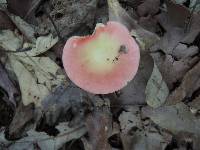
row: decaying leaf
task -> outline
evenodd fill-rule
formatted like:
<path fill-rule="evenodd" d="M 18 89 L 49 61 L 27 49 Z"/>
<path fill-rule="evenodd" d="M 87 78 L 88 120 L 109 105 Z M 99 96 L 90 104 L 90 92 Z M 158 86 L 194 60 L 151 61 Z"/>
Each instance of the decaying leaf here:
<path fill-rule="evenodd" d="M 200 62 L 198 62 L 191 70 L 186 73 L 184 77 L 182 82 L 179 87 L 172 92 L 167 99 L 167 103 L 168 105 L 173 104 L 179 103 L 180 102 L 186 98 L 190 98 L 195 91 L 200 88 Z"/>
<path fill-rule="evenodd" d="M 34 27 L 32 24 L 32 26 L 30 25 L 22 19 L 19 17 L 12 14 L 9 14 L 9 16 L 12 21 L 20 31 L 30 42 L 35 43 L 36 40 L 34 36 L 36 35 L 34 35 L 35 33 Z"/>
<path fill-rule="evenodd" d="M 184 104 L 182 103 L 178 103 L 178 104 L 171 106 L 166 106 L 155 109 L 144 107 L 142 111 L 144 115 L 145 116 L 149 117 L 151 120 L 159 126 L 167 130 L 168 130 L 174 134 L 176 134 L 182 131 L 198 135 L 200 134 L 200 125 L 199 127 L 200 120 L 195 117 L 190 111 L 188 107 Z"/>
<path fill-rule="evenodd" d="M 58 42 L 58 37 L 54 37 L 52 36 L 54 35 L 50 34 L 46 36 L 41 36 L 36 39 L 36 43 L 34 44 L 25 43 L 24 46 L 25 50 L 27 47 L 27 49 L 31 49 L 25 53 L 16 53 L 16 55 L 23 56 L 36 56 L 45 52 L 48 50 L 54 45 Z"/>
<path fill-rule="evenodd" d="M 16 141 L 9 145 L 9 149 L 12 150 L 16 150 L 27 149 L 34 150 L 36 146 L 37 147 L 42 150 L 53 150 L 61 148 L 65 143 L 74 139 L 77 139 L 84 135 L 86 132 L 86 128 L 83 126 L 75 126 L 72 128 L 69 127 L 67 122 L 63 122 L 65 123 L 61 123 L 57 126 L 56 127 L 60 133 L 57 136 L 53 137 L 48 135 L 44 132 L 36 132 L 36 131 L 32 129 L 27 132 L 27 136 L 21 139 Z"/>
<path fill-rule="evenodd" d="M 85 116 L 84 115 L 84 111 L 85 111 L 82 105 L 81 104 L 87 96 L 87 93 L 79 88 L 75 86 L 67 85 L 62 84 L 55 89 L 55 91 L 51 93 L 46 97 L 44 99 L 42 102 L 42 109 L 45 115 L 47 124 L 50 125 L 54 125 L 60 118 L 63 114 L 67 116 L 69 113 L 68 114 L 69 109 L 71 109 L 74 117 L 73 116 L 73 120 L 70 123 L 72 126 L 78 124 L 80 124 L 80 122 L 83 122 Z"/>
<path fill-rule="evenodd" d="M 21 48 L 23 44 L 23 37 L 18 34 L 19 33 L 14 33 L 13 31 L 7 30 L 4 30 L 0 31 L 0 47 L 4 49 L 4 50 L 15 51 Z"/>
<path fill-rule="evenodd" d="M 160 49 L 161 50 L 165 53 L 168 54 L 173 54 L 174 52 L 174 50 L 181 41 L 183 38 L 185 34 L 183 30 L 181 28 L 177 28 L 175 27 L 173 28 L 164 35 L 161 39 L 161 40 L 151 47 L 151 51 L 155 51 Z"/>
<path fill-rule="evenodd" d="M 169 93 L 169 90 L 163 78 L 162 77 L 161 73 L 160 73 L 158 68 L 156 64 L 154 62 L 154 66 L 153 71 L 149 80 L 147 84 L 145 92 L 146 96 L 146 101 L 149 106 L 156 108 L 162 105 L 163 103 L 164 105 L 165 100 L 166 100 Z"/>
<path fill-rule="evenodd" d="M 41 36 L 37 38 L 35 43 L 23 43 L 24 41 L 22 36 L 9 30 L 4 30 L 0 32 L 0 48 L 1 46 L 4 50 L 16 52 L 15 54 L 21 56 L 36 56 L 47 51 L 48 50 L 54 45 L 57 43 L 58 39 L 57 37 L 54 38 L 52 34 L 50 34 L 46 36 Z M 25 50 L 26 52 L 27 53 L 21 52 L 20 53 L 20 49 L 21 51 Z"/>
<path fill-rule="evenodd" d="M 174 88 L 174 84 L 179 83 L 187 72 L 188 71 L 189 71 L 191 67 L 192 67 L 199 61 L 199 57 L 198 56 L 194 57 L 191 57 L 183 58 L 179 60 L 174 60 L 174 58 L 170 55 L 163 55 L 162 53 L 156 52 L 158 53 L 153 53 L 152 55 L 154 59 L 154 60 L 158 66 L 159 70 L 161 73 L 163 78 L 167 85 L 170 90 Z"/>
<path fill-rule="evenodd" d="M 135 106 L 131 107 L 131 110 L 127 110 L 122 112 L 119 117 L 120 126 L 121 132 L 125 134 L 129 134 L 130 131 L 134 128 L 141 128 L 142 124 L 141 119 L 139 115 L 140 109 L 139 111 L 139 107 L 136 106 L 134 107 Z"/>
<path fill-rule="evenodd" d="M 33 103 L 37 106 L 41 106 L 41 102 L 49 93 L 53 91 L 55 87 L 66 81 L 65 76 L 61 71 L 59 67 L 50 59 L 47 57 L 22 57 L 14 55 L 9 55 L 11 65 L 18 79 L 19 84 L 22 94 L 23 105 L 27 105 Z"/>

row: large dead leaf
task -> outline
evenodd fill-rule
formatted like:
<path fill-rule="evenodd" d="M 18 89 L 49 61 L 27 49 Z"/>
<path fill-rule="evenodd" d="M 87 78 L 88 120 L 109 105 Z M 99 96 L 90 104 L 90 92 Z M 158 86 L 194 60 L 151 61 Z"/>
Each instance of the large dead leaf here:
<path fill-rule="evenodd" d="M 174 50 L 179 43 L 183 38 L 184 34 L 185 35 L 184 31 L 180 28 L 179 28 L 173 27 L 175 28 L 171 28 L 171 30 L 166 33 L 161 39 L 161 40 L 151 47 L 151 51 L 162 50 L 164 53 L 169 54 L 173 54 Z"/>
<path fill-rule="evenodd" d="M 167 144 L 169 143 L 171 139 L 171 135 L 168 134 L 163 132 L 159 132 L 152 124 L 147 122 L 149 120 L 144 121 L 141 119 L 140 108 L 137 106 L 130 106 L 130 107 L 121 113 L 119 117 L 120 125 L 121 129 L 120 136 L 122 141 L 123 147 L 124 150 L 153 150 L 158 148 L 159 149 L 165 149 Z"/>
<path fill-rule="evenodd" d="M 9 16 L 12 21 L 20 31 L 30 42 L 35 43 L 36 39 L 35 38 L 35 31 L 34 26 L 32 26 L 30 25 L 18 16 L 12 15 L 14 14 L 9 14 Z"/>
<path fill-rule="evenodd" d="M 21 48 L 23 44 L 23 39 L 21 35 L 20 37 L 20 35 L 9 30 L 3 30 L 1 31 L 0 32 L 0 48 L 1 46 L 4 50 L 15 51 Z"/>
<path fill-rule="evenodd" d="M 62 73 L 60 69 L 52 60 L 47 57 L 22 57 L 14 55 L 9 55 L 11 65 L 18 79 L 22 95 L 23 104 L 26 105 L 33 103 L 37 106 L 41 106 L 41 102 L 49 93 L 53 91 L 56 86 L 61 84 L 62 82 L 66 81 L 65 78 L 64 74 Z"/>
<path fill-rule="evenodd" d="M 136 106 L 134 107 L 135 106 L 131 107 L 131 110 L 127 110 L 122 112 L 119 117 L 120 127 L 122 133 L 127 134 L 134 128 L 141 128 L 142 126 L 141 117 L 140 119 L 139 112 L 140 112 L 139 107 Z"/>
<path fill-rule="evenodd" d="M 154 63 L 152 58 L 149 54 L 145 53 L 142 52 L 141 55 L 140 65 L 137 73 L 133 80 L 125 87 L 120 91 L 120 94 L 118 98 L 119 103 L 123 105 L 141 104 L 145 104 L 146 103 L 145 98 L 146 98 L 145 93 L 146 86 L 149 79 L 152 73 Z"/>
<path fill-rule="evenodd" d="M 54 45 L 57 43 L 58 39 L 57 37 L 54 38 L 52 34 L 50 34 L 46 36 L 41 36 L 37 38 L 35 43 L 23 43 L 24 41 L 22 36 L 9 30 L 4 30 L 0 32 L 0 48 L 1 46 L 4 50 L 11 51 L 15 52 L 16 55 L 23 56 L 36 56 L 47 51 L 48 50 Z M 27 53 L 21 52 L 20 53 L 20 49 L 21 51 L 25 50 L 26 52 Z"/>
<path fill-rule="evenodd" d="M 72 128 L 70 128 L 66 122 L 62 122 L 64 123 L 61 123 L 57 126 L 56 127 L 60 133 L 57 136 L 53 137 L 48 135 L 44 132 L 36 132 L 36 131 L 32 129 L 27 132 L 27 136 L 26 136 L 19 140 L 13 142 L 10 142 L 8 146 L 10 150 L 18 150 L 25 149 L 34 150 L 36 145 L 39 149 L 44 150 L 53 150 L 61 148 L 66 142 L 77 139 L 84 135 L 86 132 L 86 128 L 83 126 L 75 126 Z"/>
<path fill-rule="evenodd" d="M 166 106 L 155 109 L 144 107 L 143 110 L 143 114 L 148 117 L 155 123 L 159 126 L 163 128 L 168 130 L 173 133 L 176 134 L 182 131 L 198 135 L 200 135 L 200 125 L 199 127 L 200 120 L 195 117 L 190 111 L 188 107 L 184 104 L 183 103 L 179 103 L 179 104 L 171 106 Z"/>
<path fill-rule="evenodd" d="M 62 84 L 56 88 L 54 92 L 50 93 L 42 102 L 42 109 L 45 115 L 46 121 L 48 125 L 54 125 L 60 118 L 63 114 L 67 116 L 68 114 L 69 116 L 69 109 L 71 109 L 73 116 L 72 124 L 80 124 L 79 120 L 80 121 L 82 121 L 85 116 L 81 113 L 85 111 L 84 108 L 80 103 L 84 101 L 84 100 L 87 96 L 87 93 L 81 89 L 75 86 L 68 85 L 64 85 Z"/>

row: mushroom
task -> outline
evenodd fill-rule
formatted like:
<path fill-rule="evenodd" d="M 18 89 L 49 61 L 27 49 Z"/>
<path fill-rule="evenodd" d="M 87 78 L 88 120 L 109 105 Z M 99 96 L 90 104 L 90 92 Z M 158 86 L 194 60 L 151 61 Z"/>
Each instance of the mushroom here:
<path fill-rule="evenodd" d="M 96 94 L 106 94 L 114 92 L 119 90 L 126 86 L 128 82 L 133 79 L 138 69 L 140 56 L 139 48 L 135 40 L 131 36 L 127 28 L 123 25 L 117 22 L 109 21 L 106 25 L 102 24 L 97 24 L 94 33 L 91 35 L 82 37 L 76 36 L 69 38 L 64 47 L 62 59 L 65 71 L 70 79 L 79 87 L 91 93 Z"/>

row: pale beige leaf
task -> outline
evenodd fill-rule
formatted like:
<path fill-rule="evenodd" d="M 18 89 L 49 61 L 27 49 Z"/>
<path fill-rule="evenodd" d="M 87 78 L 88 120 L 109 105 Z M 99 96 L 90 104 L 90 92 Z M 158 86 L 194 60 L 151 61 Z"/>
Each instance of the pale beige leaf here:
<path fill-rule="evenodd" d="M 27 104 L 33 103 L 37 106 L 41 106 L 41 102 L 49 93 L 53 91 L 56 86 L 61 84 L 61 83 L 66 81 L 64 74 L 60 71 L 60 69 L 50 58 L 46 57 L 21 57 L 14 55 L 9 55 L 10 59 L 11 65 L 18 79 L 19 84 L 22 95 L 22 100 L 24 105 L 29 105 Z"/>
<path fill-rule="evenodd" d="M 0 32 L 0 47 L 1 47 L 6 50 L 12 51 L 16 51 L 16 50 L 21 48 L 23 44 L 23 40 L 22 35 L 21 37 L 18 33 L 18 35 L 12 31 L 8 30 L 3 30 L 1 31 Z"/>

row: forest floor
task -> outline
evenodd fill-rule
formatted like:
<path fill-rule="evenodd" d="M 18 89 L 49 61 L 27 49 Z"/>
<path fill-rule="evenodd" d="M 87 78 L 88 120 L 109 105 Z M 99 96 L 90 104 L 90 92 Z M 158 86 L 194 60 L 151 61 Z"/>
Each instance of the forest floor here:
<path fill-rule="evenodd" d="M 200 150 L 200 50 L 200 0 L 118 0 L 64 0 L 0 0 L 0 150 L 70 150 Z M 65 72 L 62 61 L 62 54 L 65 43 L 71 36 L 82 36 L 92 34 L 97 23 L 105 24 L 109 21 L 116 21 L 125 25 L 140 47 L 140 64 L 136 76 L 122 90 L 107 94 L 92 94 L 74 85 Z"/>

